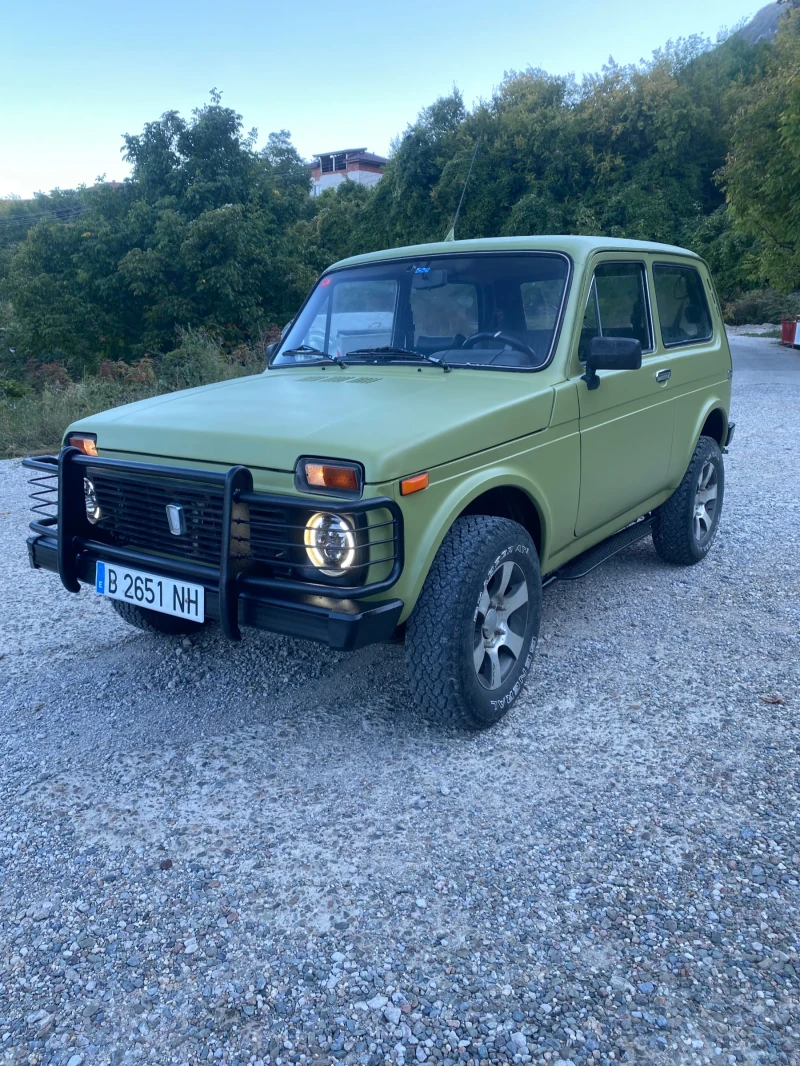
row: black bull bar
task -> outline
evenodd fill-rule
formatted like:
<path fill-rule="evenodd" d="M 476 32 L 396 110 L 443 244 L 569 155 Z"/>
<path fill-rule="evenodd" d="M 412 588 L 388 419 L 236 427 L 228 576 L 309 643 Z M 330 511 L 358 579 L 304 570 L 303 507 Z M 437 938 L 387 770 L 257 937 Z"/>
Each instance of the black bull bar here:
<path fill-rule="evenodd" d="M 31 566 L 57 571 L 64 587 L 77 594 L 82 583 L 94 584 L 96 562 L 114 562 L 165 576 L 179 577 L 205 586 L 207 616 L 218 619 L 225 637 L 240 640 L 242 624 L 317 641 L 345 650 L 391 638 L 404 605 L 400 599 L 374 599 L 395 585 L 403 569 L 403 514 L 396 501 L 386 497 L 357 500 L 314 499 L 253 491 L 252 471 L 240 465 L 221 472 L 87 456 L 74 447 L 65 447 L 59 455 L 24 458 L 23 466 L 34 472 L 33 510 L 39 516 L 31 523 L 28 544 Z M 219 560 L 217 565 L 105 542 L 87 519 L 83 480 L 91 470 L 159 480 L 165 485 L 187 483 L 221 494 L 222 508 Z M 355 584 L 342 583 L 275 575 L 268 566 L 252 567 L 242 556 L 235 529 L 242 506 L 276 507 L 291 520 L 286 527 L 290 532 L 304 529 L 309 515 L 315 511 L 351 516 L 364 539 L 360 549 L 366 560 L 352 569 L 366 577 L 373 568 L 389 572 L 379 579 Z M 55 491 L 43 484 L 57 477 L 57 513 L 52 515 Z M 368 522 L 371 511 L 389 513 L 389 520 Z M 297 549 L 296 538 L 286 548 Z"/>

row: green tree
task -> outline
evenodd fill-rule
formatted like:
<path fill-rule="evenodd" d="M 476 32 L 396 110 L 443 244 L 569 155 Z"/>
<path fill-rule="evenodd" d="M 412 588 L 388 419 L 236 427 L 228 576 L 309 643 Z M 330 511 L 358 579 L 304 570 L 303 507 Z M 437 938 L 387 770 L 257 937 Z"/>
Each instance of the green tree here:
<path fill-rule="evenodd" d="M 132 165 L 131 178 L 120 186 L 102 184 L 80 192 L 80 213 L 61 222 L 47 216 L 31 227 L 16 248 L 8 266 L 6 289 L 14 308 L 10 333 L 22 358 L 63 359 L 73 373 L 94 368 L 101 359 L 138 359 L 146 352 L 166 351 L 175 344 L 176 328 L 203 328 L 222 342 L 232 345 L 257 336 L 260 330 L 289 316 L 303 296 L 308 272 L 295 272 L 298 283 L 287 282 L 294 250 L 287 241 L 288 230 L 312 214 L 308 170 L 292 146 L 287 131 L 271 135 L 263 152 L 255 150 L 256 131 L 244 135 L 240 115 L 223 105 L 216 91 L 210 103 L 186 120 L 173 111 L 146 125 L 141 134 L 124 136 L 124 156 Z"/>
<path fill-rule="evenodd" d="M 733 119 L 730 152 L 720 176 L 736 223 L 743 232 L 758 240 L 760 247 L 760 267 L 764 277 L 779 290 L 787 291 L 800 285 L 800 111 L 800 12 L 791 11 L 781 21 L 774 49 L 770 53 L 765 76 L 749 86 L 743 107 Z"/>

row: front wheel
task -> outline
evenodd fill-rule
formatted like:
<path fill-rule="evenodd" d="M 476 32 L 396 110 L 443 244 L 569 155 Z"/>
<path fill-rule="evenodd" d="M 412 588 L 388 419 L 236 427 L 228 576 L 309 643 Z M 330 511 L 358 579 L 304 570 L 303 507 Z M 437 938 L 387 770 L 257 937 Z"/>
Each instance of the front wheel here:
<path fill-rule="evenodd" d="M 471 729 L 487 728 L 504 716 L 519 695 L 531 666 L 541 618 L 541 576 L 536 548 L 525 528 L 510 520 L 487 516 L 468 516 L 457 519 L 442 542 L 406 628 L 406 663 L 410 686 L 415 700 L 429 719 Z"/>
<path fill-rule="evenodd" d="M 693 565 L 705 558 L 716 536 L 724 498 L 724 467 L 722 454 L 718 444 L 713 438 L 701 436 L 680 485 L 673 494 L 655 513 L 653 540 L 657 553 L 666 561 L 679 565 Z"/>

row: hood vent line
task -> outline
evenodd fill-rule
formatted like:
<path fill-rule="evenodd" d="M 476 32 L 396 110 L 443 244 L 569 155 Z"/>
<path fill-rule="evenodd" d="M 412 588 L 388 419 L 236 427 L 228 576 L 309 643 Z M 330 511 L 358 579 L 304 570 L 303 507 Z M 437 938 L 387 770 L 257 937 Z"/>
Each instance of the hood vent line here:
<path fill-rule="evenodd" d="M 316 375 L 304 377 L 302 380 L 307 381 L 322 382 L 361 384 L 368 384 L 379 380 L 379 377 L 361 376 L 344 376 L 340 374 L 332 374 Z"/>

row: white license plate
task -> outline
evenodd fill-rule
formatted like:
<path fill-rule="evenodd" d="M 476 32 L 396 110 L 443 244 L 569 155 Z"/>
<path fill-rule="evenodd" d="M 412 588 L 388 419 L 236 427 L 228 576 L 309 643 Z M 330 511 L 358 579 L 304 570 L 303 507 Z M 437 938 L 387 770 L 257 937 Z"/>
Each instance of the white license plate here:
<path fill-rule="evenodd" d="M 96 566 L 96 592 L 101 595 L 131 603 L 163 613 L 200 622 L 204 621 L 204 587 L 165 577 L 145 573 L 98 560 Z"/>

